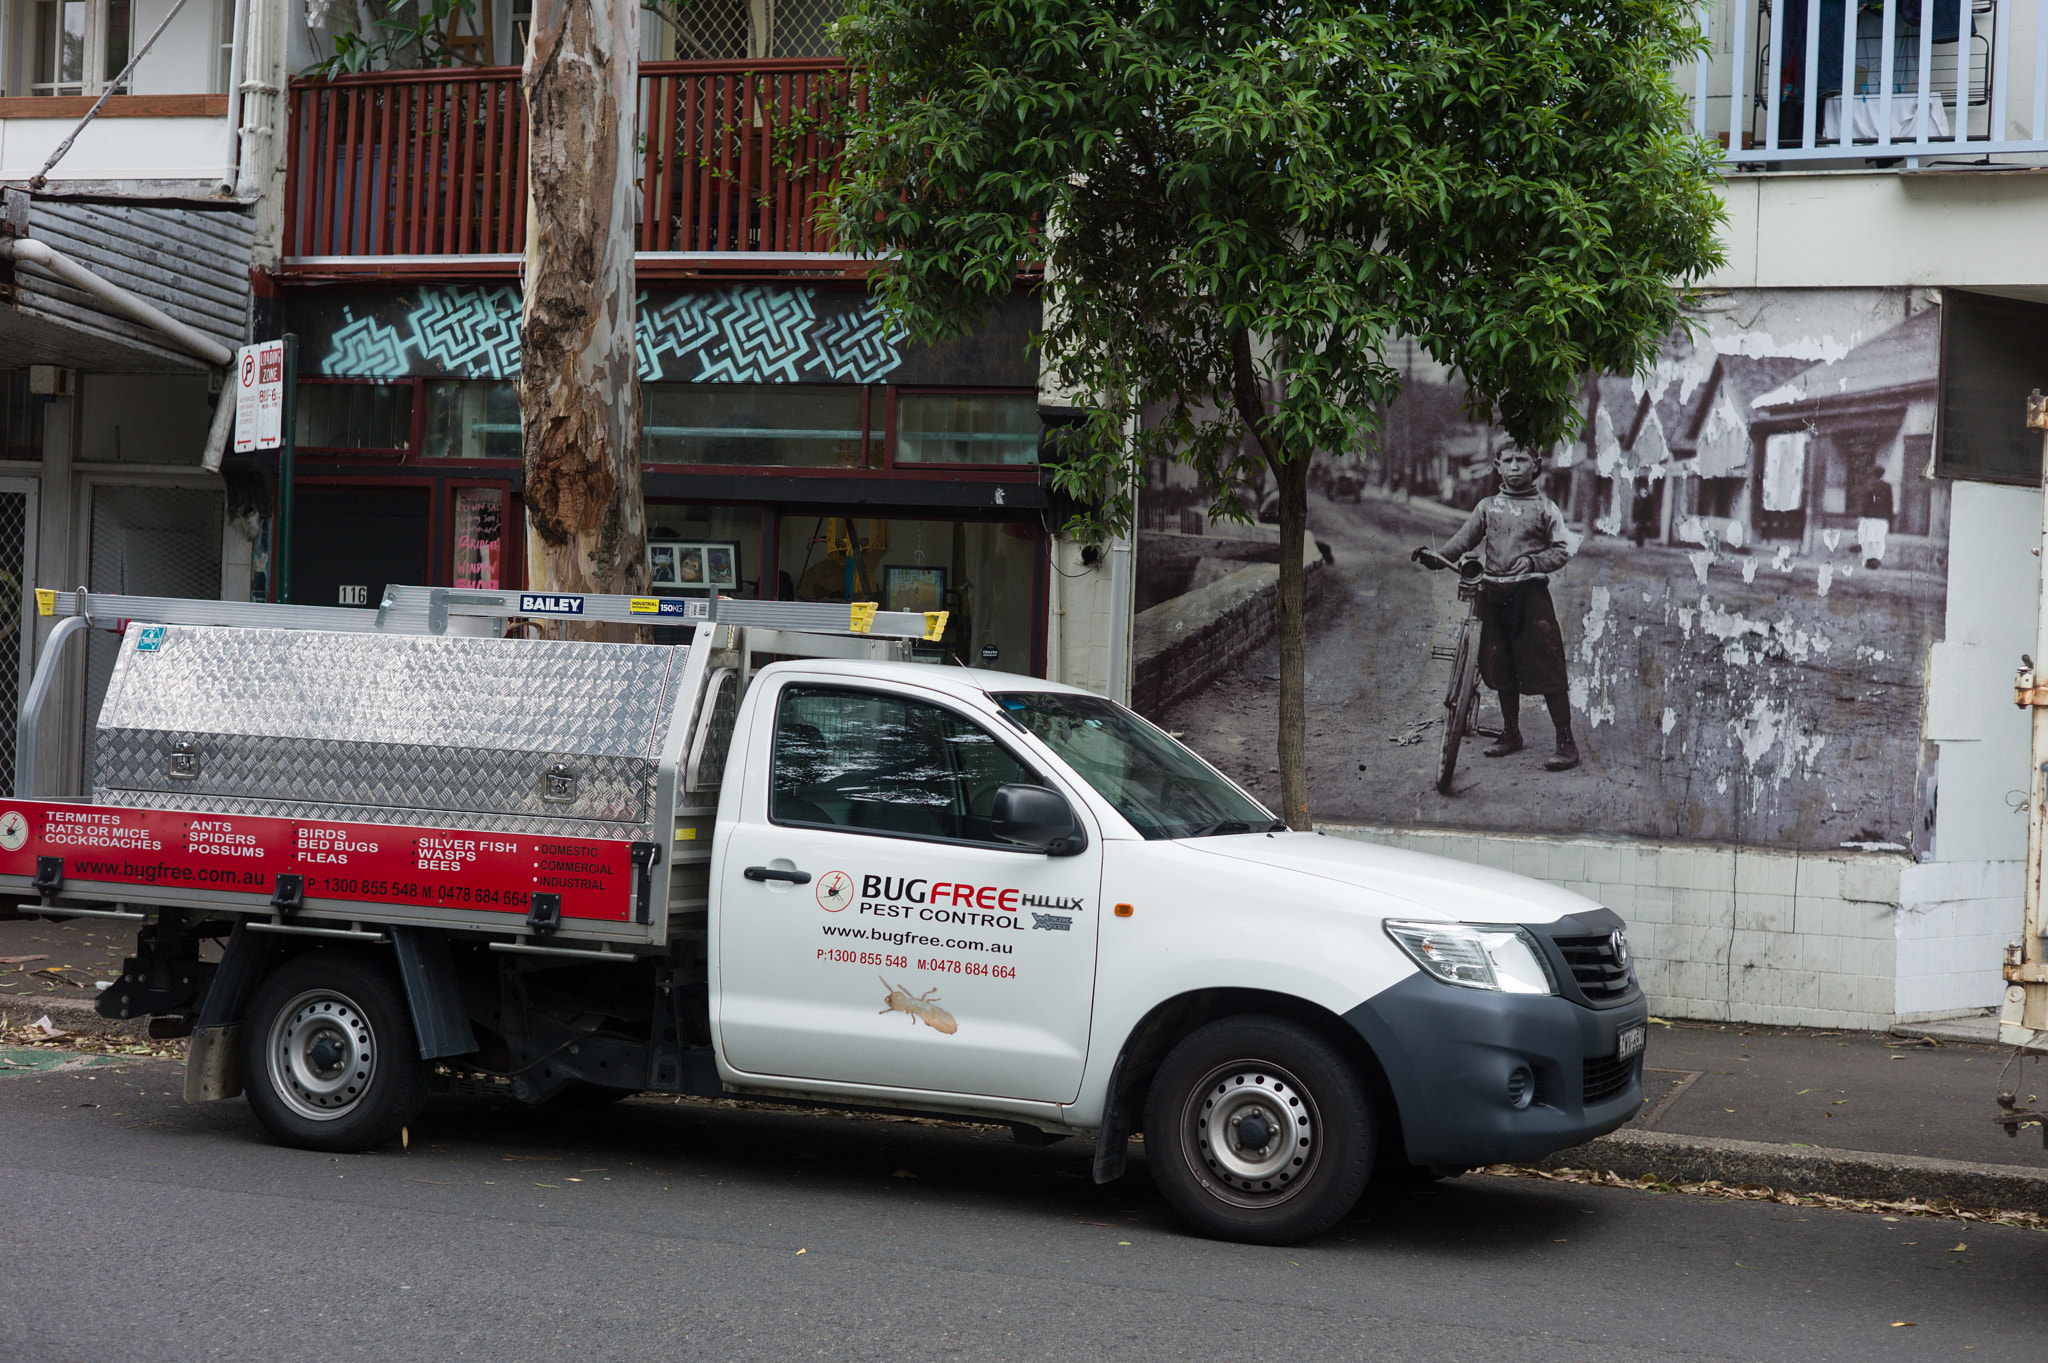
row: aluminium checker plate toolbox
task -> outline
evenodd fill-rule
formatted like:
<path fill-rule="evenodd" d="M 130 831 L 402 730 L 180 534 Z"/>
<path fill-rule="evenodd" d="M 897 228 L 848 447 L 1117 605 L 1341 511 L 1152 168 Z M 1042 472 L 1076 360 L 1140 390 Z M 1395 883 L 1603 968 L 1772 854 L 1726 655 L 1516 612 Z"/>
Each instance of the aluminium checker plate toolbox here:
<path fill-rule="evenodd" d="M 290 836 L 271 821 L 292 820 L 302 849 L 311 825 L 375 826 L 393 853 L 444 832 L 513 836 L 487 844 L 538 856 L 538 836 L 569 858 L 571 844 L 592 849 L 590 861 L 617 862 L 630 844 L 668 844 L 679 753 L 689 719 L 677 699 L 699 650 L 655 645 L 131 623 L 127 628 L 98 722 L 93 795 L 95 806 L 255 820 L 266 840 Z M 523 932 L 526 904 L 517 901 L 495 911 L 465 907 L 444 888 L 405 884 L 415 894 L 322 896 L 320 871 L 338 886 L 335 866 L 309 866 L 304 905 L 309 916 L 423 922 Z M 664 941 L 668 870 L 658 863 L 636 888 L 634 913 L 619 905 L 581 921 L 566 901 L 558 936 Z M 167 902 L 257 901 L 236 907 L 267 907 L 270 895 L 206 894 L 157 884 L 134 898 Z M 391 857 L 355 857 L 393 881 Z M 492 880 L 481 862 L 471 880 Z"/>

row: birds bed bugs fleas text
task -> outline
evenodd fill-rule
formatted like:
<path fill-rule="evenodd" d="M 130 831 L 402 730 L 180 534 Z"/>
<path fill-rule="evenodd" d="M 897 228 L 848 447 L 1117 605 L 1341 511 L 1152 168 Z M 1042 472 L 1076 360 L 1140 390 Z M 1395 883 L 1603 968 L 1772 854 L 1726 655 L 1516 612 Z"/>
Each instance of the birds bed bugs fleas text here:
<path fill-rule="evenodd" d="M 950 1013 L 939 1007 L 932 999 L 938 989 L 927 990 L 923 995 L 913 995 L 901 986 L 890 986 L 887 980 L 878 976 L 887 991 L 884 1008 L 880 1012 L 884 1014 L 892 1011 L 905 1013 L 936 1031 L 950 1035 L 957 1032 L 957 1023 Z"/>

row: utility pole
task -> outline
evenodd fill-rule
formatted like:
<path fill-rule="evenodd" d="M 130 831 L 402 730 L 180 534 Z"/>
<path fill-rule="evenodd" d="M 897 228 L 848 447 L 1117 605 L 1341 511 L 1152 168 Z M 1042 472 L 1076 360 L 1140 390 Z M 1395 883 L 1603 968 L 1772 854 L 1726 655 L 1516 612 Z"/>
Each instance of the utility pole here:
<path fill-rule="evenodd" d="M 637 199 L 634 148 L 638 106 L 639 0 L 535 0 L 522 80 L 528 113 L 529 190 L 523 303 L 520 393 L 528 532 L 527 576 L 533 589 L 575 593 L 644 593 L 648 588 L 640 462 L 640 399 L 635 346 L 634 207 Z M 628 637 L 622 626 L 590 626 L 577 631 L 587 637 Z"/>
<path fill-rule="evenodd" d="M 2034 655 L 2024 658 L 2015 682 L 2015 703 L 2031 710 L 2031 747 L 2023 930 L 2021 940 L 2008 946 L 2004 974 L 2007 982 L 2000 1029 L 2001 1043 L 2048 1050 L 2048 960 L 2044 960 L 2042 882 L 2044 836 L 2048 836 L 2048 748 L 2048 687 L 2037 684 L 2037 675 L 2048 666 L 2048 524 L 2048 399 L 2036 388 L 2027 399 L 2026 428 L 2043 433 L 2042 527 L 2035 573 L 2042 586 L 2037 608 L 2037 636 Z"/>

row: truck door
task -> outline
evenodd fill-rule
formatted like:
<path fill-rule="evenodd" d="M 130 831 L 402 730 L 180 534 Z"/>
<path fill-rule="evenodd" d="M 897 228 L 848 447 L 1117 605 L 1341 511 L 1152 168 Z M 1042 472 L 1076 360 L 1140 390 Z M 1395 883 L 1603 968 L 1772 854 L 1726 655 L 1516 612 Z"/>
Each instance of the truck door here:
<path fill-rule="evenodd" d="M 1072 1101 L 1077 1095 L 1090 1025 L 1102 862 L 1100 837 L 1075 795 L 1022 758 L 992 728 L 933 697 L 794 678 L 772 700 L 771 733 L 752 735 L 755 753 L 768 758 L 764 780 L 756 759 L 735 821 L 721 819 L 717 942 L 719 1043 L 729 1065 L 746 1073 L 1047 1101 Z M 1066 796 L 1088 834 L 1087 851 L 1055 857 L 997 842 L 988 831 L 995 789 L 1009 782 L 1047 785 Z"/>

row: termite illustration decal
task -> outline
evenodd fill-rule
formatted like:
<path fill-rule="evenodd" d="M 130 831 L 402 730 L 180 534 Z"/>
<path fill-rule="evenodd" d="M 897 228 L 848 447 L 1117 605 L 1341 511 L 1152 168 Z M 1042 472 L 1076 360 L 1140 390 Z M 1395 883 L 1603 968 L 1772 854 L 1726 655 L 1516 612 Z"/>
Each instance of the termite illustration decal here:
<path fill-rule="evenodd" d="M 934 1030 L 950 1035 L 957 1032 L 957 1023 L 950 1013 L 939 1007 L 932 999 L 938 989 L 927 990 L 923 995 L 913 995 L 901 986 L 890 986 L 886 979 L 881 979 L 886 991 L 885 1006 L 880 1012 L 884 1014 L 894 1011 L 909 1014 L 915 1021 L 921 1021 Z"/>

